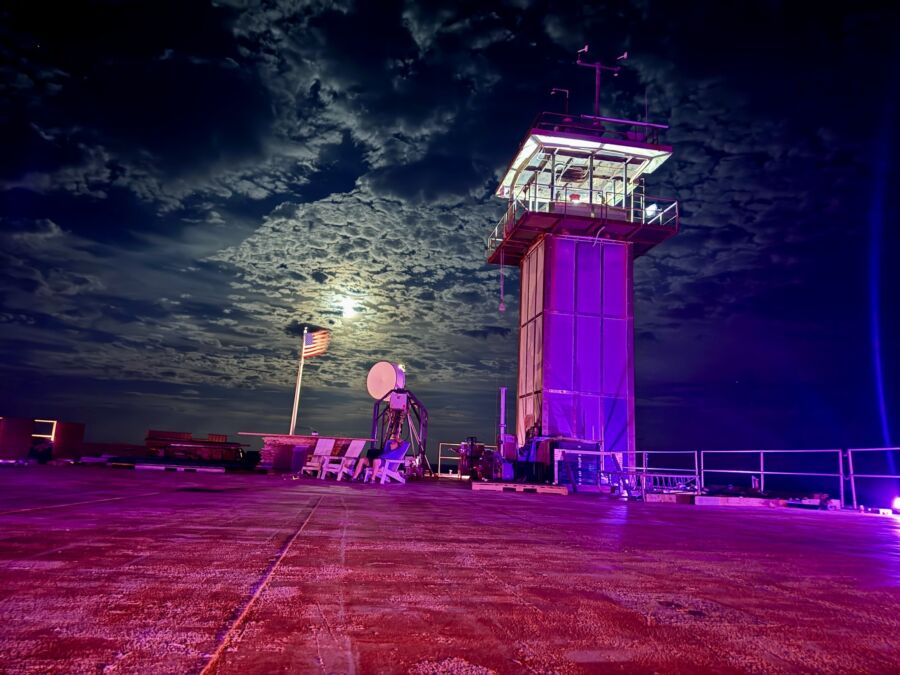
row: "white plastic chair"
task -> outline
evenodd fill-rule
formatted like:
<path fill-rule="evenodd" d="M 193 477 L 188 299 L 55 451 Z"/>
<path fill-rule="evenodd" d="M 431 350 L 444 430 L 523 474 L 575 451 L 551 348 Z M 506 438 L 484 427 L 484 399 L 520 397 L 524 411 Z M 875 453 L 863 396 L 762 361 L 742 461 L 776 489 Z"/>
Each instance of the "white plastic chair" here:
<path fill-rule="evenodd" d="M 319 472 L 323 464 L 331 455 L 335 442 L 335 438 L 318 438 L 313 454 L 307 460 L 300 472 L 301 475 L 307 472 Z"/>
<path fill-rule="evenodd" d="M 368 482 L 371 478 L 375 481 L 379 480 L 383 484 L 387 484 L 390 479 L 405 485 L 405 476 L 399 472 L 399 467 L 404 463 L 406 454 L 410 447 L 409 441 L 403 441 L 397 448 L 385 453 L 381 457 L 381 464 L 377 474 L 373 475 L 373 471 L 370 467 L 366 469 L 365 482 Z"/>
<path fill-rule="evenodd" d="M 365 438 L 352 440 L 343 456 L 337 457 L 329 456 L 322 462 L 319 474 L 319 478 L 324 480 L 328 475 L 334 473 L 338 481 L 342 480 L 344 475 L 352 476 L 353 470 L 363 450 L 368 442 Z"/>

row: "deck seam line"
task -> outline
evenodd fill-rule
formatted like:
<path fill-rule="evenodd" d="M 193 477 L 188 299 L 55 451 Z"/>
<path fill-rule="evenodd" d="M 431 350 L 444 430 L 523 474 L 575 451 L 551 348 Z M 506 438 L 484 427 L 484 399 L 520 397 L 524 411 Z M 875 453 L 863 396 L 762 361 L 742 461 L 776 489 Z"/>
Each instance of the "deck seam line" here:
<path fill-rule="evenodd" d="M 17 509 L 0 512 L 0 516 L 50 509 L 107 502 L 158 495 L 165 493 L 162 491 L 157 492 L 145 493 L 142 494 L 91 500 L 69 503 L 26 508 L 22 509 Z"/>
<path fill-rule="evenodd" d="M 223 636 L 217 648 L 198 675 L 207 675 L 213 671 L 236 631 L 240 628 L 257 601 L 267 587 L 275 572 L 287 554 L 294 542 L 301 534 L 311 519 L 324 497 L 320 496 L 301 525 L 296 529 L 294 533 L 283 547 L 278 557 L 258 585 L 256 590 L 246 603 L 243 610 Z"/>

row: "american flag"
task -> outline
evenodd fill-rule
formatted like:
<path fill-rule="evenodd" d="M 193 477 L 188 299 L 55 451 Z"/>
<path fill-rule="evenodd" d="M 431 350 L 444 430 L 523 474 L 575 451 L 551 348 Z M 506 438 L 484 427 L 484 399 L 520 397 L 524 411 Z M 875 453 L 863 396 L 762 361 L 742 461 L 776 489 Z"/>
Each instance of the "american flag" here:
<path fill-rule="evenodd" d="M 325 328 L 305 333 L 305 339 L 303 349 L 303 357 L 308 358 L 324 354 L 327 350 L 331 337 L 331 332 Z"/>

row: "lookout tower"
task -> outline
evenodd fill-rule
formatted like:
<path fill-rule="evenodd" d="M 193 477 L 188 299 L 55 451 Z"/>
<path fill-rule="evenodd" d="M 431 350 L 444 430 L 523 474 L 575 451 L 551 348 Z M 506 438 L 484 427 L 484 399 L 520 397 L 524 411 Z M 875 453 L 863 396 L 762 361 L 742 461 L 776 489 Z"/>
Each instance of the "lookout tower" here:
<path fill-rule="evenodd" d="M 508 202 L 505 214 L 486 240 L 488 263 L 519 266 L 521 277 L 516 435 L 520 447 L 528 435 L 602 443 L 603 450 L 630 455 L 635 451 L 633 260 L 678 232 L 678 202 L 646 194 L 643 180 L 671 156 L 673 150 L 659 139 L 666 126 L 599 116 L 541 113 L 532 124 L 495 193 Z"/>

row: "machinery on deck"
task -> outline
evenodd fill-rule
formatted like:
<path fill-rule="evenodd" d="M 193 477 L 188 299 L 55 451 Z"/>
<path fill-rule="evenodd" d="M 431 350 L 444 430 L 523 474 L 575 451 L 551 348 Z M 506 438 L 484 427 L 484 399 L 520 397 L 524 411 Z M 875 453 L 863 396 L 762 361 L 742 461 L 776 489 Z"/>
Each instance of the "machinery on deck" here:
<path fill-rule="evenodd" d="M 380 361 L 373 365 L 367 376 L 367 392 L 376 400 L 373 409 L 371 436 L 376 447 L 383 447 L 388 440 L 395 439 L 409 442 L 411 455 L 406 467 L 407 475 L 416 475 L 420 477 L 433 474 L 425 452 L 427 439 L 428 411 L 416 396 L 406 388 L 406 373 L 402 365 L 386 361 Z"/>
<path fill-rule="evenodd" d="M 487 446 L 483 443 L 478 442 L 477 438 L 473 436 L 468 438 L 458 447 L 459 459 L 459 474 L 464 475 L 469 475 L 472 481 L 510 480 L 513 476 L 511 463 L 505 462 L 499 450 Z"/>

